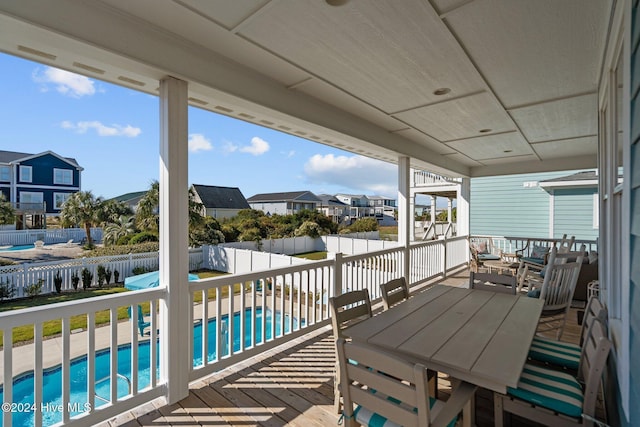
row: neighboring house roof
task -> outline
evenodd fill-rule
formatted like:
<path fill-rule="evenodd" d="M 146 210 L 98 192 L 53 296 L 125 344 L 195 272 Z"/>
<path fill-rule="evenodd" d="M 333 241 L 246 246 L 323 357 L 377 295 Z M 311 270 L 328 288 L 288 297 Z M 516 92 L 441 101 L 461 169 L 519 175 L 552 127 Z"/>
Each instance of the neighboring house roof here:
<path fill-rule="evenodd" d="M 251 209 L 247 201 L 241 192 L 238 187 L 225 187 L 202 185 L 193 184 L 194 189 L 200 198 L 205 208 L 244 209 Z"/>
<path fill-rule="evenodd" d="M 538 183 L 541 188 L 555 188 L 562 187 L 566 188 L 571 187 L 598 187 L 598 175 L 596 171 L 584 171 L 565 176 L 543 180 Z M 622 183 L 622 175 L 619 175 L 618 182 Z"/>
<path fill-rule="evenodd" d="M 295 201 L 300 201 L 319 202 L 321 201 L 316 195 L 309 191 L 298 191 L 295 192 L 267 193 L 257 194 L 246 200 L 250 203 L 257 202 L 272 202 Z"/>
<path fill-rule="evenodd" d="M 6 163 L 4 164 L 14 163 L 20 161 L 24 161 L 33 158 L 38 157 L 49 154 L 59 158 L 64 161 L 81 170 L 83 169 L 74 158 L 67 157 L 63 157 L 51 151 L 47 151 L 37 154 L 17 152 L 0 150 L 0 163 Z"/>
<path fill-rule="evenodd" d="M 137 204 L 141 198 L 145 196 L 147 192 L 148 191 L 140 191 L 136 192 L 132 192 L 128 193 L 109 199 L 118 202 L 124 202 L 128 204 Z"/>
<path fill-rule="evenodd" d="M 317 196 L 321 201 L 321 205 L 324 206 L 341 206 L 345 207 L 349 206 L 349 205 L 337 199 L 336 196 L 326 194 L 322 194 Z"/>

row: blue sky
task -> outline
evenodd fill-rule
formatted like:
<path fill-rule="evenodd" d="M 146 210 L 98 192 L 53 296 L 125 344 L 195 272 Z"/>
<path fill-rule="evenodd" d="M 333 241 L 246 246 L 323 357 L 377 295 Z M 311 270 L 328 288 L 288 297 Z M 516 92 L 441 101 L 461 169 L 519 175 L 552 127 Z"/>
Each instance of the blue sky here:
<path fill-rule="evenodd" d="M 1 150 L 37 153 L 50 150 L 62 156 L 75 158 L 84 169 L 82 176 L 82 190 L 90 190 L 97 196 L 109 198 L 129 192 L 146 190 L 152 181 L 158 179 L 159 122 L 157 97 L 53 68 L 37 63 L 0 53 L 0 67 L 3 71 L 0 87 L 2 102 Z M 309 190 L 317 194 L 349 193 L 397 197 L 397 166 L 342 151 L 313 142 L 196 108 L 189 108 L 189 183 L 238 187 L 247 198 L 258 193 Z"/>

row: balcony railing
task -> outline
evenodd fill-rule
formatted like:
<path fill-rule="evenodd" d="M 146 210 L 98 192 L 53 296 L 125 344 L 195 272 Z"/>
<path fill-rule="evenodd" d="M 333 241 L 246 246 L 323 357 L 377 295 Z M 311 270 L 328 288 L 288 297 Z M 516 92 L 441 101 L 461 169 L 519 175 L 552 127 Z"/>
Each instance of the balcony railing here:
<path fill-rule="evenodd" d="M 457 184 L 461 183 L 461 178 L 450 178 L 435 174 L 430 172 L 422 171 L 414 171 L 414 179 L 413 183 L 416 185 L 425 185 L 436 184 L 440 185 L 451 184 Z"/>
<path fill-rule="evenodd" d="M 452 238 L 346 256 L 339 254 L 333 259 L 237 275 L 229 275 L 187 283 L 191 303 L 188 315 L 194 327 L 188 330 L 189 348 L 161 350 L 166 343 L 158 312 L 168 297 L 166 288 L 132 292 L 92 299 L 0 313 L 3 343 L 3 402 L 29 404 L 28 408 L 45 408 L 52 398 L 61 412 L 52 418 L 41 410 L 30 411 L 27 423 L 38 425 L 61 421 L 65 425 L 92 425 L 158 397 L 167 396 L 168 384 L 158 367 L 164 363 L 172 369 L 185 369 L 189 380 L 193 381 L 327 324 L 329 320 L 328 298 L 351 289 L 368 289 L 374 300 L 379 299 L 379 284 L 404 275 L 413 286 L 466 264 L 468 255 L 467 237 Z M 34 332 L 33 343 L 16 347 L 12 343 L 14 328 L 26 326 Z M 122 313 L 136 313 L 138 306 L 143 307 L 150 335 L 140 338 L 137 315 L 130 319 Z M 162 358 L 179 351 L 189 351 L 189 366 L 177 366 Z M 62 336 L 55 342 L 43 338 L 43 330 L 58 322 Z M 54 397 L 44 392 L 43 385 L 50 387 L 53 381 L 59 381 L 59 396 Z M 61 379 L 43 381 L 47 373 L 60 367 Z M 82 331 L 71 331 L 71 319 L 83 319 Z M 3 412 L 3 426 L 12 426 L 12 412 Z M 75 366 L 86 364 L 84 377 L 75 371 Z M 109 375 L 105 390 L 104 382 L 95 382 Z M 25 392 L 25 379 L 32 381 Z M 97 327 L 106 320 L 107 327 Z M 20 385 L 17 389 L 9 378 Z"/>

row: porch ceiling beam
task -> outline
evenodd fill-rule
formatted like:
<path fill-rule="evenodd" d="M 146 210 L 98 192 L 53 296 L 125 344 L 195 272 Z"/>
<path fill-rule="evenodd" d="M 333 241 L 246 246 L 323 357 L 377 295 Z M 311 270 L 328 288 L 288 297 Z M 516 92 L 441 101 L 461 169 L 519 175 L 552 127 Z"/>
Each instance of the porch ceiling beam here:
<path fill-rule="evenodd" d="M 371 144 L 384 150 L 415 159 L 422 165 L 431 165 L 434 172 L 459 176 L 469 176 L 469 167 L 365 120 L 312 98 L 302 93 L 288 89 L 283 85 L 201 46 L 196 45 L 143 21 L 127 16 L 103 3 L 60 0 L 53 2 L 42 2 L 35 0 L 25 0 L 18 2 L 2 3 L 0 12 L 24 22 L 34 24 L 33 31 L 47 31 L 70 38 L 69 45 L 80 42 L 85 48 L 91 46 L 90 54 L 96 55 L 102 50 L 107 55 L 121 59 L 117 65 L 133 73 L 158 79 L 168 74 L 189 82 L 192 89 L 202 86 L 209 94 L 224 105 L 245 106 L 275 117 L 284 117 L 312 128 L 327 128 L 344 141 L 357 143 L 361 146 Z M 68 55 L 77 57 L 87 52 L 70 51 Z M 19 35 L 13 34 L 12 38 L 19 44 Z M 51 43 L 45 36 L 43 43 Z M 64 50 L 66 46 L 55 45 Z"/>
<path fill-rule="evenodd" d="M 564 170 L 585 169 L 592 169 L 597 167 L 597 161 L 596 156 L 589 155 L 579 156 L 569 158 L 563 158 L 548 160 L 541 162 L 523 162 L 512 164 L 495 164 L 476 167 L 471 167 L 470 176 L 477 177 L 505 175 L 544 172 Z"/>

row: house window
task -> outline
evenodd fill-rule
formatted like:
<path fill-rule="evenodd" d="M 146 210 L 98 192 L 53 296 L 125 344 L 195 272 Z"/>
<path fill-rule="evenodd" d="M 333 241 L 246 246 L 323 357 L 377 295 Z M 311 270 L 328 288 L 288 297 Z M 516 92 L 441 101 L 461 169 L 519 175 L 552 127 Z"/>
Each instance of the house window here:
<path fill-rule="evenodd" d="M 54 209 L 58 210 L 62 210 L 62 205 L 70 198 L 73 193 L 54 193 Z"/>
<path fill-rule="evenodd" d="M 37 192 L 20 192 L 20 206 L 22 209 L 35 208 L 40 208 L 43 203 L 43 193 Z M 32 206 L 36 204 L 38 206 Z"/>
<path fill-rule="evenodd" d="M 32 167 L 30 166 L 20 166 L 19 170 L 20 176 L 20 181 L 23 182 L 32 182 Z"/>
<path fill-rule="evenodd" d="M 69 169 L 60 169 L 54 168 L 54 184 L 69 185 L 73 185 L 73 171 Z"/>
<path fill-rule="evenodd" d="M 0 181 L 9 181 L 11 180 L 10 167 L 8 166 L 0 166 Z"/>

